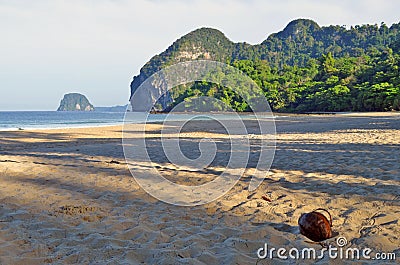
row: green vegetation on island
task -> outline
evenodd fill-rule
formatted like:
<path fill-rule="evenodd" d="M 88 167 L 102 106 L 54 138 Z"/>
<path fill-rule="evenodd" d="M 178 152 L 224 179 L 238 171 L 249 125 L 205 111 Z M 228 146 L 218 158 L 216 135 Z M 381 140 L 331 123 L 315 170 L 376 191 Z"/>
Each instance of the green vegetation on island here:
<path fill-rule="evenodd" d="M 196 30 L 184 36 L 175 42 L 164 52 L 154 57 L 141 69 L 140 74 L 134 78 L 131 84 L 131 94 L 150 75 L 165 67 L 179 62 L 198 59 L 214 60 L 226 63 L 240 70 L 252 78 L 263 91 L 274 111 L 290 112 L 337 111 L 381 111 L 400 110 L 400 22 L 389 27 L 384 24 L 355 26 L 347 29 L 343 26 L 335 26 L 321 27 L 311 20 L 299 19 L 289 23 L 283 31 L 271 35 L 259 45 L 252 45 L 245 43 L 233 43 L 218 30 L 206 28 Z M 228 88 L 213 83 L 198 82 L 177 87 L 169 94 L 169 104 L 159 106 L 159 110 L 166 110 L 192 96 L 210 96 L 220 99 L 237 111 L 249 111 L 246 102 Z"/>
<path fill-rule="evenodd" d="M 63 99 L 62 99 L 58 108 L 57 111 L 94 111 L 94 107 L 93 106 L 84 95 L 77 93 L 70 93 L 64 95 Z"/>

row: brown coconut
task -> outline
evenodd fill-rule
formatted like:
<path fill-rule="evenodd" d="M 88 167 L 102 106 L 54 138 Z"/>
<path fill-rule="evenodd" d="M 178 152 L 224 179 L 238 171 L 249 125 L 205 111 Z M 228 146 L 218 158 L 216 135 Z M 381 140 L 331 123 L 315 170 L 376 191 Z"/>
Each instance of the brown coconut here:
<path fill-rule="evenodd" d="M 300 229 L 300 233 L 313 241 L 318 242 L 325 240 L 332 237 L 332 229 L 331 231 L 332 223 L 332 218 L 330 213 L 324 209 L 320 208 L 308 213 L 306 213 L 301 215 L 298 221 L 299 227 Z M 329 216 L 329 221 L 326 216 L 318 211 L 325 211 Z"/>

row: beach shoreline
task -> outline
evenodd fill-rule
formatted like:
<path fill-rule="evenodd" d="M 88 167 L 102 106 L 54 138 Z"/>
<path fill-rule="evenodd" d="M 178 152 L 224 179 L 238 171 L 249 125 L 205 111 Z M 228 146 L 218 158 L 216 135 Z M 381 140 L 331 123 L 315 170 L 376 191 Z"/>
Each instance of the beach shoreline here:
<path fill-rule="evenodd" d="M 328 116 L 328 117 L 333 116 L 339 117 L 346 116 L 353 117 L 351 116 L 360 117 L 395 117 L 400 116 L 400 112 L 391 112 L 327 112 L 319 112 L 313 113 L 311 112 L 306 114 L 302 113 L 294 113 L 272 112 L 268 112 L 267 114 L 274 118 L 285 117 L 300 117 L 315 116 L 319 117 Z M 119 122 L 97 123 L 94 125 L 89 123 L 85 124 L 75 124 L 73 125 L 63 124 L 41 125 L 44 127 L 36 126 L 24 127 L 24 126 L 8 128 L 0 128 L 0 132 L 10 132 L 26 130 L 28 131 L 45 130 L 54 130 L 75 129 L 98 128 L 114 126 L 124 126 L 125 120 Z M 255 115 L 251 112 L 239 112 L 237 113 L 243 117 Z M 163 122 L 149 119 L 145 121 L 148 123 L 159 124 Z M 224 113 L 215 112 L 210 115 L 218 115 L 231 114 L 222 112 Z M 191 113 L 173 113 L 178 115 L 182 114 L 184 115 L 188 115 Z M 158 113 L 155 115 L 168 115 L 168 113 Z M 205 113 L 193 113 L 193 115 L 202 115 Z M 262 115 L 262 113 L 257 113 L 258 115 Z M 116 113 L 110 112 L 114 115 Z"/>

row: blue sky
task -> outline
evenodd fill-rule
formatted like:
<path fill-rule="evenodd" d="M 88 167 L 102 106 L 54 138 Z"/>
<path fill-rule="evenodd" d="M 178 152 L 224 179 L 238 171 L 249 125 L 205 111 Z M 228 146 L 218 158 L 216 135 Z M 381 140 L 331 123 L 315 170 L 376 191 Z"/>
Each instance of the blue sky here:
<path fill-rule="evenodd" d="M 309 18 L 314 20 L 320 25 L 339 25 L 372 24 L 384 22 L 388 25 L 399 22 L 400 2 L 395 0 L 374 1 L 370 0 L 356 1 L 331 0 L 325 1 L 312 0 L 298 1 L 282 0 L 278 1 L 258 0 L 211 0 L 199 1 L 169 0 L 68 0 L 39 0 L 35 1 L 13 0 L 0 0 L 0 110 L 55 110 L 64 94 L 70 92 L 80 92 L 86 95 L 95 106 L 106 106 L 126 103 L 129 97 L 129 85 L 133 76 L 138 74 L 140 69 L 152 56 L 165 50 L 174 40 L 195 29 L 204 26 L 216 28 L 225 33 L 227 37 L 236 42 L 243 41 L 254 44 L 266 39 L 269 34 L 283 29 L 287 23 L 296 18 Z"/>

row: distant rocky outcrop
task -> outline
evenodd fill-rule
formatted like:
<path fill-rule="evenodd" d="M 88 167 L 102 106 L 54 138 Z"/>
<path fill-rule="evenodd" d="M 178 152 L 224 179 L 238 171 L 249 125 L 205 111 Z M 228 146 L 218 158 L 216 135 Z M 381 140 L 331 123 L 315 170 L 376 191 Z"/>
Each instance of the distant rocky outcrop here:
<path fill-rule="evenodd" d="M 102 112 L 125 112 L 127 109 L 128 105 L 119 105 L 115 106 L 105 107 L 100 107 L 96 106 L 95 109 L 95 111 Z"/>
<path fill-rule="evenodd" d="M 58 111 L 93 111 L 95 110 L 93 106 L 85 96 L 81 94 L 77 93 L 69 93 L 64 95 L 63 99 L 61 100 L 60 105 L 57 110 Z"/>

